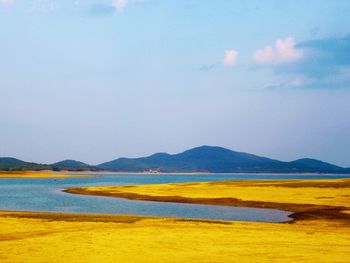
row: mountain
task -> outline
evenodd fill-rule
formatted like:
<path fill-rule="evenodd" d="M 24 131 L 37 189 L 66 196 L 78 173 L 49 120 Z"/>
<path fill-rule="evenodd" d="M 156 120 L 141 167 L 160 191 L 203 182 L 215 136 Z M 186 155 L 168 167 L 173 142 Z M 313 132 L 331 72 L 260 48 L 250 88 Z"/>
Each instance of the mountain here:
<path fill-rule="evenodd" d="M 33 170 L 43 170 L 50 169 L 50 165 L 32 163 L 23 161 L 15 158 L 9 157 L 3 157 L 1 158 L 0 159 L 0 170 L 9 171 L 14 171 Z"/>
<path fill-rule="evenodd" d="M 10 157 L 1 157 L 0 160 L 0 165 L 14 165 L 18 164 L 25 163 L 24 161 L 14 158 Z"/>
<path fill-rule="evenodd" d="M 289 162 L 292 164 L 305 172 L 309 171 L 312 172 L 316 169 L 316 170 L 320 170 L 324 172 L 331 173 L 344 172 L 345 169 L 341 167 L 325 162 L 319 160 L 308 158 L 302 158 L 304 159 L 299 159 L 292 162 Z"/>
<path fill-rule="evenodd" d="M 34 170 L 32 171 L 51 170 L 58 171 L 62 170 L 73 171 L 96 171 L 100 169 L 78 161 L 70 160 L 66 160 L 49 165 L 50 164 L 41 164 L 30 162 L 26 162 L 15 158 L 7 157 L 2 157 L 0 160 L 0 170 L 5 171 L 29 171 Z"/>
<path fill-rule="evenodd" d="M 72 160 L 66 159 L 68 160 L 65 160 L 51 164 L 53 170 L 58 171 L 62 170 L 77 171 L 95 171 L 99 170 L 98 168 L 76 160 Z"/>
<path fill-rule="evenodd" d="M 274 172 L 278 173 L 305 172 L 328 173 L 345 173 L 346 169 L 334 165 L 311 159 L 302 159 L 291 162 L 285 162 L 267 158 L 247 153 L 239 152 L 234 151 L 220 147 L 206 146 L 200 146 L 178 154 L 157 153 L 147 157 L 137 158 L 121 158 L 108 162 L 96 166 L 104 170 L 132 172 L 139 172 L 153 170 L 163 172 L 216 172 L 220 173 L 239 172 Z"/>
<path fill-rule="evenodd" d="M 233 172 L 255 168 L 255 170 L 266 168 L 268 165 L 273 166 L 277 166 L 282 162 L 250 154 L 232 151 L 221 147 L 203 146 L 200 147 L 194 148 L 181 153 L 172 155 L 165 153 L 158 153 L 147 157 L 131 159 L 129 158 L 122 158 L 98 165 L 98 167 L 106 170 L 121 171 L 133 171 L 158 170 L 164 172 L 192 172 L 196 171 L 205 172 Z"/>
<path fill-rule="evenodd" d="M 11 171 L 37 170 L 72 171 L 99 171 L 138 172 L 201 172 L 224 173 L 244 172 L 259 173 L 346 173 L 350 174 L 350 168 L 345 168 L 328 163 L 319 160 L 307 158 L 300 159 L 290 162 L 286 162 L 242 152 L 233 151 L 225 148 L 212 146 L 201 146 L 177 154 L 159 153 L 154 154 L 147 157 L 135 158 L 121 158 L 107 162 L 94 166 L 75 160 L 65 160 L 51 164 L 43 164 L 31 163 L 9 157 L 0 158 L 0 170 Z"/>

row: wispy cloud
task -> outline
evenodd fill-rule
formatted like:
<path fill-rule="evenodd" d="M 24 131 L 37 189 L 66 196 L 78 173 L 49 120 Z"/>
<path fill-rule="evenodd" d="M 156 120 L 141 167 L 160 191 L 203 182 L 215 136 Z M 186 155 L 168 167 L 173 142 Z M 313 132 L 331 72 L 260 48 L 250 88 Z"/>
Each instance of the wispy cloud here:
<path fill-rule="evenodd" d="M 58 7 L 58 6 L 57 2 L 49 0 L 33 0 L 29 9 L 29 11 L 34 12 L 38 11 L 41 12 L 49 13 L 56 10 Z"/>
<path fill-rule="evenodd" d="M 201 71 L 210 71 L 214 69 L 217 65 L 217 63 L 213 63 L 215 64 L 210 64 L 201 66 L 199 69 Z"/>
<path fill-rule="evenodd" d="M 95 15 L 106 15 L 111 14 L 117 12 L 115 11 L 121 12 L 124 10 L 128 3 L 128 0 L 112 0 L 108 3 L 97 3 L 91 6 L 90 10 L 90 14 Z"/>
<path fill-rule="evenodd" d="M 6 6 L 9 6 L 13 4 L 14 2 L 14 0 L 0 0 L 0 3 Z"/>
<path fill-rule="evenodd" d="M 336 38 L 316 39 L 308 41 L 304 41 L 293 45 L 293 49 L 301 52 L 302 56 L 302 59 L 295 59 L 289 63 L 279 64 L 277 63 L 270 65 L 273 70 L 277 75 L 286 77 L 290 81 L 287 81 L 281 85 L 272 85 L 274 86 L 285 87 L 320 88 L 350 88 L 350 34 L 341 38 Z"/>
<path fill-rule="evenodd" d="M 199 69 L 201 71 L 210 71 L 218 67 L 223 66 L 227 67 L 235 65 L 237 63 L 238 55 L 239 55 L 238 51 L 234 50 L 235 49 L 231 49 L 225 51 L 223 59 L 218 61 L 214 63 L 202 65 Z"/>
<path fill-rule="evenodd" d="M 115 12 L 115 8 L 111 5 L 103 4 L 95 4 L 90 7 L 90 14 L 93 15 L 99 16 L 102 15 L 107 15 Z"/>
<path fill-rule="evenodd" d="M 342 72 L 350 67 L 350 34 L 346 36 L 341 38 L 335 38 L 317 39 L 309 41 L 305 41 L 298 44 L 297 47 L 305 50 L 306 55 L 302 62 L 296 64 L 293 68 L 289 69 L 295 72 L 304 74 L 314 78 L 322 78 L 326 77 Z"/>
<path fill-rule="evenodd" d="M 137 6 L 155 6 L 159 4 L 159 2 L 155 0 L 134 0 L 132 3 Z"/>
<path fill-rule="evenodd" d="M 226 51 L 225 52 L 223 61 L 223 65 L 228 66 L 232 66 L 236 64 L 237 62 L 238 56 L 238 52 L 235 50 L 231 49 Z"/>
<path fill-rule="evenodd" d="M 118 11 L 123 11 L 127 4 L 128 4 L 128 0 L 112 0 L 112 6 Z"/>
<path fill-rule="evenodd" d="M 288 37 L 284 39 L 279 39 L 275 42 L 274 46 L 270 45 L 266 46 L 263 48 L 256 51 L 253 56 L 255 62 L 259 64 L 271 64 L 286 63 L 296 61 L 303 57 L 303 51 L 295 47 L 295 42 L 292 37 Z"/>
<path fill-rule="evenodd" d="M 308 88 L 313 87 L 311 86 L 317 83 L 313 80 L 306 78 L 302 76 L 296 76 L 293 78 L 282 81 L 276 82 L 272 82 L 266 83 L 260 88 L 267 90 L 287 89 L 294 88 L 292 89 L 299 88 Z"/>

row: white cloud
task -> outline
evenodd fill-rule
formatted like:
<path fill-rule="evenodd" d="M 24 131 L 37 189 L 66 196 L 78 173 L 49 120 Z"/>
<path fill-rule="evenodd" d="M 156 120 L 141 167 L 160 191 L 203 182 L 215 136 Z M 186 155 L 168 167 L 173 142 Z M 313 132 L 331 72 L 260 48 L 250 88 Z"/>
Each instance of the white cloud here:
<path fill-rule="evenodd" d="M 226 66 L 231 66 L 236 64 L 237 63 L 238 53 L 236 50 L 230 49 L 232 50 L 229 50 L 225 51 L 224 59 L 223 60 L 223 64 Z"/>
<path fill-rule="evenodd" d="M 126 6 L 128 2 L 128 0 L 112 0 L 112 4 L 114 8 L 115 8 L 119 11 L 123 11 L 123 10 Z"/>
<path fill-rule="evenodd" d="M 256 63 L 265 64 L 273 64 L 290 62 L 298 60 L 302 58 L 304 54 L 302 50 L 295 47 L 295 42 L 292 37 L 288 37 L 285 39 L 279 39 L 276 41 L 274 46 L 267 46 L 262 49 L 258 50 L 254 53 L 253 57 Z"/>
<path fill-rule="evenodd" d="M 14 0 L 0 0 L 0 3 L 7 6 L 12 5 L 14 2 Z"/>
<path fill-rule="evenodd" d="M 49 13 L 54 11 L 57 10 L 58 6 L 58 5 L 55 1 L 49 0 L 33 0 L 31 3 L 31 5 L 29 11 L 32 12 L 40 12 Z"/>

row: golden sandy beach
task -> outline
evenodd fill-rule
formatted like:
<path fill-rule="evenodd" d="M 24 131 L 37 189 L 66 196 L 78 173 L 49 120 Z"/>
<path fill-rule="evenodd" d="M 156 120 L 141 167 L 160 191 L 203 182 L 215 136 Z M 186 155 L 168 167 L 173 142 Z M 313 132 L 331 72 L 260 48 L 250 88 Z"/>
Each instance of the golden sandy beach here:
<path fill-rule="evenodd" d="M 253 205 L 284 208 L 294 212 L 295 220 L 289 223 L 267 223 L 197 220 L 131 216 L 61 214 L 57 213 L 0 212 L 0 262 L 182 262 L 350 262 L 349 252 L 350 244 L 350 190 L 350 179 L 330 180 L 229 181 L 223 182 L 133 186 L 125 187 L 91 187 L 80 190 L 87 194 L 123 195 L 129 198 L 167 198 L 202 202 L 235 205 L 235 199 Z"/>

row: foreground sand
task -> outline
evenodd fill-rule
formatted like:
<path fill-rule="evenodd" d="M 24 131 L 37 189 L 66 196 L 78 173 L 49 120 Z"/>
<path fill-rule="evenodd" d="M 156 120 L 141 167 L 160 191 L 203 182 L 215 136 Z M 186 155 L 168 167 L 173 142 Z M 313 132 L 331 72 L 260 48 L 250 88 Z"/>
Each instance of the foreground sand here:
<path fill-rule="evenodd" d="M 80 190 L 108 195 L 128 194 L 130 198 L 167 198 L 180 200 L 216 202 L 234 206 L 241 198 L 249 204 L 283 207 L 289 208 L 298 215 L 293 223 L 263 223 L 193 220 L 150 217 L 94 215 L 75 215 L 51 213 L 0 212 L 0 262 L 160 262 L 316 262 L 350 262 L 349 251 L 350 247 L 349 200 L 350 191 L 349 186 L 350 180 L 296 181 L 261 181 L 201 183 L 138 186 L 134 187 L 96 187 Z M 329 217 L 325 211 L 329 211 Z"/>
<path fill-rule="evenodd" d="M 225 262 L 349 262 L 350 228 L 341 224 L 323 220 L 301 222 L 294 224 L 260 223 L 205 221 L 136 217 L 128 216 L 94 216 L 55 214 L 43 214 L 3 212 L 0 216 L 0 256 L 1 262 L 60 262 L 64 263 L 115 262 Z"/>

